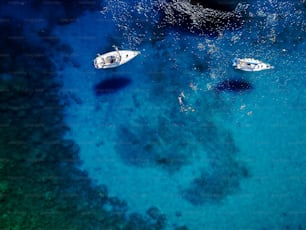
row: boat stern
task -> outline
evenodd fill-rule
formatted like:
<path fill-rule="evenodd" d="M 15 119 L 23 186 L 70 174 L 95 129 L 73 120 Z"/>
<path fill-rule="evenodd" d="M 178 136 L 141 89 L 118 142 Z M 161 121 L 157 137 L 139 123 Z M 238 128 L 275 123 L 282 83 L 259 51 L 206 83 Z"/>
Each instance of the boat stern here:
<path fill-rule="evenodd" d="M 98 69 L 104 68 L 105 64 L 105 62 L 101 54 L 100 56 L 99 53 L 95 59 L 94 59 L 93 63 L 95 68 Z"/>

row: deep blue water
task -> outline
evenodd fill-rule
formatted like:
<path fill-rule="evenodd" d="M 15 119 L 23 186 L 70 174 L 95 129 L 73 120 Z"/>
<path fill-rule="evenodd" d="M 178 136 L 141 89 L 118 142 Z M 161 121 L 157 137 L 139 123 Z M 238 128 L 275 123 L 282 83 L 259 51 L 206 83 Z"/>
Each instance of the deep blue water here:
<path fill-rule="evenodd" d="M 109 193 L 125 201 L 128 206 L 127 212 L 145 214 L 149 208 L 155 207 L 167 218 L 165 230 L 185 225 L 190 230 L 203 229 L 306 229 L 306 133 L 306 90 L 306 76 L 305 3 L 299 0 L 291 1 L 279 0 L 242 2 L 228 12 L 204 9 L 199 6 L 195 7 L 187 2 L 168 3 L 164 1 L 132 1 L 104 0 L 99 7 L 70 17 L 75 19 L 51 26 L 48 37 L 59 39 L 61 46 L 56 50 L 49 49 L 50 59 L 56 67 L 57 80 L 63 83 L 60 96 L 69 101 L 64 108 L 65 121 L 70 129 L 64 138 L 74 140 L 80 147 L 79 156 L 81 160 L 80 169 L 86 171 L 93 183 L 107 186 Z M 140 55 L 126 64 L 114 69 L 98 70 L 93 67 L 93 60 L 97 53 L 112 51 L 112 44 L 121 49 L 129 49 L 141 51 Z M 236 70 L 231 66 L 234 57 L 252 57 L 271 64 L 274 69 L 251 73 Z M 43 33 L 48 22 L 42 19 L 30 24 L 33 12 L 28 9 L 23 13 L 29 22 L 24 28 L 26 40 L 41 45 L 45 50 L 49 47 L 41 38 L 33 35 L 38 31 Z M 6 12 L 16 18 L 23 17 L 13 12 L 21 6 L 7 4 Z"/>

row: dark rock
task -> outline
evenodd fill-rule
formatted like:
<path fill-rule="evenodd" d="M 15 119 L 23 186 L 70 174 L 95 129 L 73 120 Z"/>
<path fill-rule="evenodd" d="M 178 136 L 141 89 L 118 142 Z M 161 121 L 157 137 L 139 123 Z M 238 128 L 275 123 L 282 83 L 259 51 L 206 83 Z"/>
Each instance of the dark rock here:
<path fill-rule="evenodd" d="M 118 199 L 120 198 L 114 197 L 109 197 L 108 201 L 112 208 L 112 212 L 113 211 L 117 214 L 124 214 L 127 210 L 128 209 L 127 204 L 125 201 Z"/>
<path fill-rule="evenodd" d="M 106 185 L 101 185 L 97 187 L 96 190 L 98 192 L 98 196 L 103 199 L 109 198 L 108 197 L 108 190 Z"/>
<path fill-rule="evenodd" d="M 130 230 L 139 229 L 145 229 L 148 225 L 147 221 L 143 218 L 143 216 L 137 213 L 133 213 L 129 215 L 128 222 L 126 229 L 132 229 Z"/>
<path fill-rule="evenodd" d="M 147 215 L 153 219 L 156 220 L 160 217 L 161 214 L 158 208 L 153 206 L 154 207 L 150 207 L 146 212 Z"/>
<path fill-rule="evenodd" d="M 221 159 L 217 161 L 212 164 L 214 169 L 210 172 L 203 170 L 200 177 L 194 178 L 188 189 L 183 192 L 183 197 L 193 205 L 202 205 L 206 203 L 218 203 L 226 197 L 230 195 L 239 189 L 241 179 L 248 177 L 247 169 L 239 163 L 233 158 L 229 157 L 227 160 Z"/>
<path fill-rule="evenodd" d="M 240 1 L 238 0 L 191 0 L 190 3 L 194 5 L 200 4 L 202 6 L 206 8 L 210 8 L 225 11 L 233 11 L 237 5 Z"/>
<path fill-rule="evenodd" d="M 144 125 L 140 125 L 136 128 L 130 128 L 130 126 L 120 126 L 117 131 L 119 141 L 114 145 L 117 153 L 125 164 L 141 167 L 149 167 L 156 166 L 170 173 L 172 173 L 178 170 L 185 165 L 190 163 L 187 152 L 190 153 L 192 148 L 176 135 L 182 131 L 178 126 L 174 128 L 166 124 L 163 118 L 160 118 L 160 122 L 158 128 Z M 171 140 L 172 146 L 161 144 L 163 143 L 169 143 Z"/>
<path fill-rule="evenodd" d="M 240 28 L 243 22 L 243 17 L 241 13 L 237 11 L 231 10 L 233 5 L 231 4 L 227 6 L 223 4 L 213 1 L 191 1 L 191 2 L 184 0 L 173 0 L 162 5 L 161 24 L 167 27 L 173 28 L 180 31 L 184 31 L 199 34 L 206 34 L 212 36 L 216 36 L 223 32 L 224 30 L 228 29 L 232 30 L 233 29 Z"/>

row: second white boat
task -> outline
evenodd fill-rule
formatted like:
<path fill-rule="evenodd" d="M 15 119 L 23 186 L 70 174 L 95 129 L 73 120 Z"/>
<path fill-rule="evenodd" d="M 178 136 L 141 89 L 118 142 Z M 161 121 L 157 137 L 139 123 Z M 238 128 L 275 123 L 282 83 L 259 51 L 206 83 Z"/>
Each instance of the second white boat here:
<path fill-rule="evenodd" d="M 255 59 L 251 58 L 245 58 L 241 59 L 239 58 L 235 58 L 233 61 L 233 65 L 235 68 L 236 69 L 251 72 L 256 71 L 260 71 L 265 70 L 272 69 L 275 67 L 271 65 Z"/>

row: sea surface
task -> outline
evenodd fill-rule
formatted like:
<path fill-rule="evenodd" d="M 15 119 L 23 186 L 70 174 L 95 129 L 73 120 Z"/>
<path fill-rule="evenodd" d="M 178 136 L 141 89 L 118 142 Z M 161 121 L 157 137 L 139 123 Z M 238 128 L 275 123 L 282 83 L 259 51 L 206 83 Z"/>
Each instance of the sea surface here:
<path fill-rule="evenodd" d="M 304 0 L 252 0 L 236 3 L 227 9 L 208 8 L 189 1 L 131 0 L 107 0 L 67 3 L 63 1 L 4 1 L 1 5 L 1 59 L 0 72 L 1 126 L 0 199 L 0 229 L 173 229 L 177 230 L 258 229 L 306 229 L 306 31 L 305 20 L 306 6 Z M 96 55 L 115 50 L 113 46 L 123 49 L 140 51 L 140 55 L 120 67 L 109 69 L 95 69 L 93 63 Z M 246 72 L 233 68 L 233 58 L 254 58 L 273 65 L 273 69 L 256 72 Z"/>

